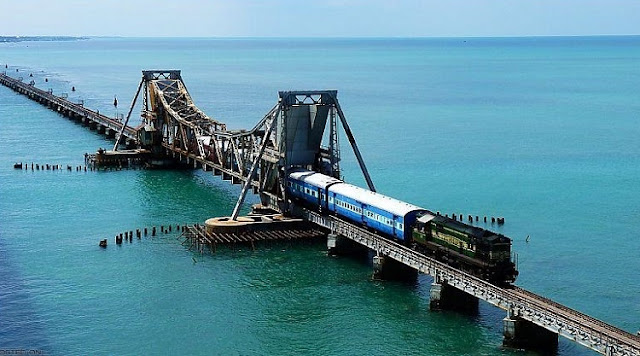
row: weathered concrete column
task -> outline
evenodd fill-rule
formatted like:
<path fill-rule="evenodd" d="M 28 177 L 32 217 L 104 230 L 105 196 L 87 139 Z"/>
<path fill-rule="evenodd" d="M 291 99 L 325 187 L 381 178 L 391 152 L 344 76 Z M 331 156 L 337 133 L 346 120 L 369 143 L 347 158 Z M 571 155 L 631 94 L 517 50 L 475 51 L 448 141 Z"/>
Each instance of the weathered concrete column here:
<path fill-rule="evenodd" d="M 337 251 L 338 239 L 338 235 L 329 233 L 327 236 L 327 246 L 328 254 L 331 255 L 335 255 Z"/>
<path fill-rule="evenodd" d="M 434 278 L 434 281 L 431 286 L 430 293 L 430 310 L 454 310 L 473 313 L 478 311 L 478 298 L 475 297 L 456 288 L 449 285 L 444 281 L 440 282 L 439 278 Z"/>
<path fill-rule="evenodd" d="M 327 244 L 328 254 L 332 256 L 344 255 L 348 255 L 363 258 L 367 256 L 368 250 L 365 246 L 359 244 L 345 237 L 336 234 L 330 233 L 327 237 Z"/>
<path fill-rule="evenodd" d="M 442 295 L 442 289 L 443 287 L 441 283 L 436 282 L 435 278 L 434 281 L 431 285 L 430 292 L 430 309 L 433 310 L 440 310 L 441 308 L 440 303 Z"/>
<path fill-rule="evenodd" d="M 522 348 L 531 350 L 548 351 L 553 351 L 557 350 L 558 344 L 558 334 L 512 314 L 511 310 L 503 320 L 503 345 L 507 347 L 516 348 Z"/>
<path fill-rule="evenodd" d="M 418 271 L 391 258 L 376 253 L 372 258 L 373 271 L 373 278 L 383 280 L 411 281 L 415 281 L 418 275 Z"/>

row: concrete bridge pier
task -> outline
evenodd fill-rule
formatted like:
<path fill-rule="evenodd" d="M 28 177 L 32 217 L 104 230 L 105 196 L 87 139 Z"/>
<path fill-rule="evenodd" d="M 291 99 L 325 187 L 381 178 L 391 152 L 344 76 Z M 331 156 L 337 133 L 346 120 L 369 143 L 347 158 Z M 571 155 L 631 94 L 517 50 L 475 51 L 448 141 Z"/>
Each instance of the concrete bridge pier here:
<path fill-rule="evenodd" d="M 552 353 L 557 352 L 558 342 L 558 334 L 548 330 L 531 322 L 514 315 L 513 311 L 509 310 L 506 317 L 503 320 L 503 344 L 505 347 L 522 349 L 534 350 Z"/>
<path fill-rule="evenodd" d="M 344 255 L 353 256 L 367 256 L 368 252 L 367 248 L 357 243 L 352 240 L 334 233 L 327 234 L 327 248 L 329 256 L 346 256 Z"/>
<path fill-rule="evenodd" d="M 447 284 L 446 280 L 442 280 L 438 277 L 434 277 L 434 281 L 431 286 L 430 293 L 430 309 L 435 311 L 442 310 L 453 310 L 471 313 L 477 313 L 479 303 L 477 298 L 473 296 Z"/>
<path fill-rule="evenodd" d="M 373 272 L 373 278 L 381 280 L 391 280 L 411 282 L 412 281 L 417 281 L 418 271 L 387 256 L 376 253 L 372 258 Z"/>

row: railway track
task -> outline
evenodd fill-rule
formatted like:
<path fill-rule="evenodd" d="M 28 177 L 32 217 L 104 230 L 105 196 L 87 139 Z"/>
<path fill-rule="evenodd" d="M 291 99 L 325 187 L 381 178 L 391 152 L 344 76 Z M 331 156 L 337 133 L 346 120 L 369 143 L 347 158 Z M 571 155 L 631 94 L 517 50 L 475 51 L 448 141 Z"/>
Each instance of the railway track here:
<path fill-rule="evenodd" d="M 507 311 L 511 315 L 530 322 L 591 349 L 604 355 L 640 356 L 640 337 L 625 331 L 534 293 L 515 286 L 511 288 L 501 288 L 474 276 L 444 264 L 416 251 L 379 236 L 333 216 L 325 216 L 305 209 L 305 219 L 324 227 L 342 236 L 357 242 L 381 254 L 436 278 L 445 281 L 449 285 Z"/>
<path fill-rule="evenodd" d="M 524 302 L 529 303 L 537 308 L 546 310 L 548 312 L 563 316 L 567 319 L 577 322 L 583 327 L 598 332 L 603 335 L 616 335 L 617 339 L 622 342 L 633 348 L 640 350 L 640 337 L 631 333 L 606 323 L 600 320 L 558 303 L 548 298 L 543 297 L 524 289 L 515 286 L 510 291 L 513 296 L 520 299 Z"/>

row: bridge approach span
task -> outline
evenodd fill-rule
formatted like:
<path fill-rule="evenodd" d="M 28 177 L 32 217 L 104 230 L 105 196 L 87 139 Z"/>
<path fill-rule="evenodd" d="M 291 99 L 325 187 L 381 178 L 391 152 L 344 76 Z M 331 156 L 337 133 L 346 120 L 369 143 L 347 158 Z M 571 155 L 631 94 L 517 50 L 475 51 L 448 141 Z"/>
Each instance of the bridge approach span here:
<path fill-rule="evenodd" d="M 637 336 L 543 297 L 518 287 L 511 289 L 500 288 L 476 277 L 442 263 L 420 253 L 351 223 L 331 215 L 323 215 L 305 208 L 302 215 L 309 221 L 356 242 L 374 251 L 379 255 L 387 257 L 414 269 L 461 291 L 507 311 L 507 318 L 520 318 L 596 351 L 604 355 L 626 355 L 640 356 L 640 338 Z"/>

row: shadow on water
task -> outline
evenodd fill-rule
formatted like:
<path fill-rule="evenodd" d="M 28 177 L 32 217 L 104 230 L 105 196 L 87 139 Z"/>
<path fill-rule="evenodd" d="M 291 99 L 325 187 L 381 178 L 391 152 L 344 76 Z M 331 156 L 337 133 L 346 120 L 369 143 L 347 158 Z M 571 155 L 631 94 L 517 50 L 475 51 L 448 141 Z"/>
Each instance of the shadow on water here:
<path fill-rule="evenodd" d="M 45 321 L 42 316 L 34 312 L 36 310 L 29 292 L 29 288 L 22 279 L 19 271 L 13 264 L 3 243 L 4 235 L 0 233 L 0 281 L 2 281 L 2 288 L 0 288 L 0 351 L 7 350 L 25 350 L 50 354 L 53 352 L 52 348 L 45 331 Z"/>

